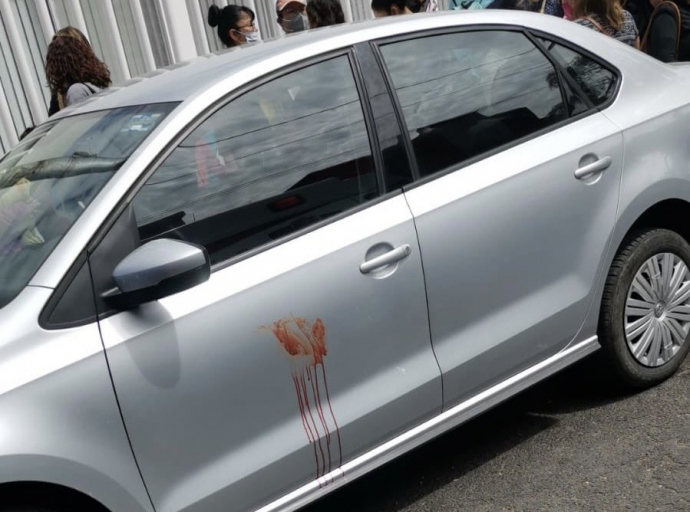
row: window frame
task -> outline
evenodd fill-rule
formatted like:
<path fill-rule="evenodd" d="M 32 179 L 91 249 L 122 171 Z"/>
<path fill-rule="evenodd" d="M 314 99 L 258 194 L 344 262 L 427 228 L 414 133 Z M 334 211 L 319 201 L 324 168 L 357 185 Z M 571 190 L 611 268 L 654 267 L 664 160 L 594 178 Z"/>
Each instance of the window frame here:
<path fill-rule="evenodd" d="M 120 216 L 133 201 L 135 197 L 147 181 L 186 138 L 196 129 L 217 112 L 238 98 L 267 83 L 303 69 L 344 56 L 349 62 L 362 109 L 364 122 L 371 150 L 371 154 L 377 181 L 378 196 L 374 199 L 267 243 L 258 246 L 212 265 L 211 270 L 212 274 L 275 247 L 370 207 L 401 193 L 401 189 L 385 193 L 383 183 L 384 176 L 379 144 L 372 112 L 361 71 L 352 45 L 334 51 L 318 54 L 280 68 L 274 69 L 258 78 L 230 92 L 199 113 L 167 143 L 165 148 L 157 155 L 140 175 L 130 189 L 126 192 L 87 246 L 87 250 L 90 255 L 102 241 Z"/>
<path fill-rule="evenodd" d="M 561 72 L 575 94 L 590 107 L 585 113 L 590 113 L 590 110 L 603 111 L 612 105 L 618 97 L 620 91 L 622 80 L 622 74 L 620 70 L 609 62 L 577 45 L 571 42 L 549 33 L 534 29 L 527 30 L 530 37 L 533 41 Z M 586 94 L 581 89 L 573 77 L 570 76 L 560 58 L 550 52 L 538 38 L 546 40 L 568 49 L 585 57 L 595 62 L 605 69 L 613 73 L 615 81 L 615 86 L 613 92 L 608 99 L 599 106 L 595 106 Z M 579 118 L 580 115 L 574 117 Z"/>
<path fill-rule="evenodd" d="M 485 24 L 481 25 L 469 25 L 461 27 L 446 27 L 429 30 L 422 30 L 385 38 L 374 39 L 369 42 L 375 54 L 392 98 L 394 107 L 398 112 L 398 117 L 402 125 L 405 145 L 415 178 L 413 182 L 402 188 L 404 192 L 408 191 L 451 173 L 458 171 L 497 154 L 561 128 L 609 107 L 618 97 L 622 76 L 619 70 L 606 61 L 582 48 L 552 34 L 518 25 L 502 24 Z M 423 177 L 419 174 L 419 169 L 400 101 L 389 71 L 380 48 L 386 45 L 428 37 L 484 31 L 518 32 L 524 35 L 542 54 L 554 68 L 558 77 L 563 104 L 567 109 L 570 103 L 566 93 L 568 88 L 590 108 L 572 117 L 567 111 L 565 119 L 510 142 Z M 616 80 L 616 89 L 607 102 L 598 107 L 594 107 L 588 97 L 582 95 L 578 88 L 573 88 L 568 74 L 560 62 L 535 38 L 541 37 L 566 47 L 591 59 L 614 73 Z"/>

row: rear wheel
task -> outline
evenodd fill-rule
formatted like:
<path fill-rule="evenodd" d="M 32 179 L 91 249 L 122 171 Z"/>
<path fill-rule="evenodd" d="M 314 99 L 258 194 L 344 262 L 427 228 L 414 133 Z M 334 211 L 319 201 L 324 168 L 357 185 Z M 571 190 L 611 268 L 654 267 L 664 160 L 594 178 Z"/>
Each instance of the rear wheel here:
<path fill-rule="evenodd" d="M 628 385 L 639 388 L 649 387 L 659 383 L 674 374 L 682 363 L 690 349 L 690 343 L 687 339 L 690 331 L 690 245 L 677 233 L 663 229 L 655 229 L 639 233 L 630 239 L 615 257 L 605 286 L 599 325 L 599 339 L 619 377 Z"/>

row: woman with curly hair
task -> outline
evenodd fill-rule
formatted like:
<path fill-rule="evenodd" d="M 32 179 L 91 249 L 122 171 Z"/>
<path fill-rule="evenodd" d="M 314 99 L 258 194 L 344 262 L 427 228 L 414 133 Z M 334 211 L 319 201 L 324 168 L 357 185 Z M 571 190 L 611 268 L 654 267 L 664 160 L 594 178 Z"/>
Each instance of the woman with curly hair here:
<path fill-rule="evenodd" d="M 58 37 L 71 37 L 83 41 L 90 48 L 92 48 L 86 36 L 78 28 L 71 26 L 60 28 L 53 36 L 53 40 Z M 51 116 L 60 110 L 60 100 L 64 108 L 64 97 L 60 99 L 57 91 L 56 91 L 51 88 L 51 97 L 48 115 Z"/>
<path fill-rule="evenodd" d="M 46 75 L 51 89 L 57 93 L 60 109 L 72 105 L 101 90 L 111 85 L 110 73 L 106 65 L 97 58 L 90 46 L 85 40 L 69 36 L 55 36 L 48 48 L 46 63 Z"/>
<path fill-rule="evenodd" d="M 310 29 L 344 23 L 345 19 L 341 4 L 338 0 L 307 0 L 306 11 Z"/>

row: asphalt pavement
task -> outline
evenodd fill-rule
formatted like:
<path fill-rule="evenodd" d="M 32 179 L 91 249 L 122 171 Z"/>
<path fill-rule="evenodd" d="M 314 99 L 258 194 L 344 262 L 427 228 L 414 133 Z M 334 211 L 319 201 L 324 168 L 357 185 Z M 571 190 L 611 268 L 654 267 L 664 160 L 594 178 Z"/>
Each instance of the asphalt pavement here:
<path fill-rule="evenodd" d="M 611 379 L 601 355 L 595 354 L 485 414 L 335 492 L 300 512 L 374 512 L 589 511 L 603 512 L 612 511 L 690 511 L 690 358 L 675 377 L 652 389 L 632 394 L 620 390 Z"/>

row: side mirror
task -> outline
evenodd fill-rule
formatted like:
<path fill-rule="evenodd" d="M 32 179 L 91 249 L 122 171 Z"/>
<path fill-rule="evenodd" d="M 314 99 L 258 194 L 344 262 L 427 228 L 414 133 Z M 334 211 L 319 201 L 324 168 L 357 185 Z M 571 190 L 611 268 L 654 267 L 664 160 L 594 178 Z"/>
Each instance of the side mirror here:
<path fill-rule="evenodd" d="M 208 280 L 210 276 L 210 258 L 203 247 L 180 241 L 168 239 L 160 239 L 146 243 L 125 257 L 114 269 L 112 276 L 117 287 L 103 294 L 103 298 L 110 307 L 120 310 L 133 308 L 145 303 L 157 300 L 193 287 Z"/>

